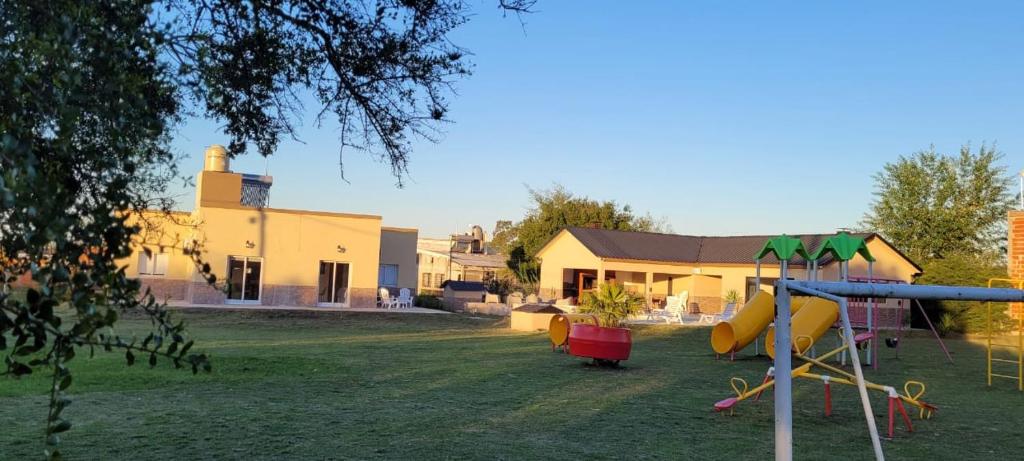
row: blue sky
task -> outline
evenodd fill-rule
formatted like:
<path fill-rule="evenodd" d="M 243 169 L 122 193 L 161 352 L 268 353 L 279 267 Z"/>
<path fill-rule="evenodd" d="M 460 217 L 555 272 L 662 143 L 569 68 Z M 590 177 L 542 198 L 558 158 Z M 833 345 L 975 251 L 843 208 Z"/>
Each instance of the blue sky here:
<path fill-rule="evenodd" d="M 933 144 L 942 152 L 955 152 L 962 143 L 997 143 L 1011 172 L 1024 168 L 1024 27 L 1024 2 L 593 2 L 542 0 L 524 28 L 513 18 L 502 18 L 491 0 L 472 0 L 477 14 L 452 37 L 454 42 L 474 52 L 474 75 L 458 84 L 441 144 L 416 143 L 405 188 L 397 189 L 388 167 L 358 151 L 345 152 L 346 182 L 339 177 L 337 133 L 332 125 L 318 129 L 307 120 L 299 132 L 303 143 L 285 141 L 268 163 L 255 154 L 233 160 L 233 171 L 261 173 L 267 165 L 273 178 L 272 207 L 381 214 L 386 225 L 418 227 L 422 236 L 441 236 L 479 222 L 489 232 L 497 219 L 521 219 L 529 204 L 525 185 L 543 189 L 557 183 L 578 194 L 631 205 L 636 211 L 665 219 L 677 233 L 709 235 L 826 232 L 856 224 L 870 204 L 874 173 L 885 163 Z M 215 123 L 196 119 L 183 126 L 173 145 L 190 156 L 179 165 L 183 172 L 199 171 L 205 145 L 228 142 Z M 191 190 L 180 188 L 182 209 L 191 208 Z"/>

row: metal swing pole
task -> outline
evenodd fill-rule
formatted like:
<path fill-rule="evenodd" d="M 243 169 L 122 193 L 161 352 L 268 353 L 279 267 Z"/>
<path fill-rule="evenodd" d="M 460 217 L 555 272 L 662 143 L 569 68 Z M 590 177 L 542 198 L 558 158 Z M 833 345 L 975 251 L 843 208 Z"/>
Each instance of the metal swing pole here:
<path fill-rule="evenodd" d="M 848 307 L 846 298 L 799 286 L 791 286 L 793 290 L 830 300 L 838 303 L 840 308 L 840 316 L 843 330 L 843 334 L 847 348 L 851 350 L 851 363 L 854 369 L 857 386 L 869 431 L 876 459 L 880 461 L 884 460 L 884 454 L 882 449 L 877 427 L 867 390 L 858 354 L 854 352 L 856 347 L 853 331 L 848 312 Z M 790 286 L 787 286 L 787 293 Z M 778 331 L 778 325 L 775 330 Z"/>
<path fill-rule="evenodd" d="M 867 312 L 866 317 L 867 329 L 871 334 L 869 339 L 870 343 L 866 349 L 867 363 L 871 365 L 873 369 L 877 370 L 878 366 L 878 356 L 877 352 L 878 340 L 878 334 L 873 313 L 875 307 L 874 302 L 875 297 L 868 297 L 867 302 Z M 873 263 L 869 259 L 868 264 L 868 283 L 873 283 Z"/>
<path fill-rule="evenodd" d="M 760 273 L 760 258 L 755 258 L 755 275 L 754 294 L 761 290 L 760 289 L 761 278 Z M 755 356 L 760 356 L 759 345 L 761 341 L 761 334 L 759 333 L 757 337 L 754 341 L 755 347 Z M 750 301 L 748 299 L 744 301 Z"/>
<path fill-rule="evenodd" d="M 839 282 L 848 282 L 848 262 L 844 261 L 840 261 L 839 266 Z M 842 365 L 846 366 L 846 356 L 849 355 L 859 354 L 859 353 L 855 346 L 854 348 L 849 348 L 845 351 L 840 354 L 840 358 Z"/>
<path fill-rule="evenodd" d="M 776 313 L 774 345 L 775 349 L 774 368 L 776 370 L 774 391 L 775 403 L 775 461 L 792 461 L 792 379 L 791 372 L 792 368 L 791 349 L 791 313 L 790 309 L 791 299 L 790 293 L 787 287 L 787 261 L 780 260 L 780 277 L 775 286 Z"/>
<path fill-rule="evenodd" d="M 895 350 L 895 357 L 899 360 L 899 353 L 902 342 L 902 338 L 904 318 L 905 304 L 908 308 L 911 300 L 897 300 L 897 304 L 899 308 L 897 316 L 897 332 Z M 912 317 L 912 312 L 910 312 L 910 313 Z"/>
<path fill-rule="evenodd" d="M 953 360 L 949 351 L 931 321 L 928 317 L 922 305 L 918 299 L 913 299 L 929 327 L 929 328 L 940 345 L 940 346 L 948 360 L 952 365 Z"/>

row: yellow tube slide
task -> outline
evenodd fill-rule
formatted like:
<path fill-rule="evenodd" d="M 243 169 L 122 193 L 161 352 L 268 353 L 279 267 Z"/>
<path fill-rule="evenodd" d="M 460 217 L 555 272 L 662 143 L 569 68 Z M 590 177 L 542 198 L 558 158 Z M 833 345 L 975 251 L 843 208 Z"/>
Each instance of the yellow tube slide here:
<path fill-rule="evenodd" d="M 791 319 L 791 339 L 793 352 L 805 352 L 837 321 L 839 313 L 838 303 L 820 298 L 811 298 L 804 302 L 802 307 Z M 775 358 L 774 341 L 774 327 L 770 327 L 766 335 L 765 344 L 767 353 L 771 358 Z"/>
<path fill-rule="evenodd" d="M 723 354 L 741 350 L 755 340 L 758 336 L 772 321 L 774 317 L 774 296 L 766 291 L 759 291 L 729 320 L 720 322 L 713 328 L 711 336 L 711 344 L 714 351 L 719 354 Z M 791 306 L 791 312 L 797 312 L 808 298 L 804 297 L 794 297 Z"/>
<path fill-rule="evenodd" d="M 586 323 L 595 325 L 599 324 L 597 317 L 591 314 L 564 314 L 557 314 L 552 317 L 549 324 L 549 337 L 554 348 L 567 344 L 568 338 L 572 325 L 578 323 Z"/>

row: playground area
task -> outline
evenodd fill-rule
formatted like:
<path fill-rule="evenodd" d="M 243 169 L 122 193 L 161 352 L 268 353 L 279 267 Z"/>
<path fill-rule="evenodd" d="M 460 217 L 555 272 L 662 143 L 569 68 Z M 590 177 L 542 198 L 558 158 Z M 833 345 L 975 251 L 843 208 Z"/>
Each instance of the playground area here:
<path fill-rule="evenodd" d="M 568 354 L 552 352 L 546 333 L 512 333 L 506 319 L 462 315 L 422 316 L 368 313 L 196 310 L 181 311 L 205 350 L 213 355 L 213 374 L 193 376 L 161 365 L 154 370 L 124 367 L 123 356 L 98 353 L 95 359 L 78 357 L 74 404 L 66 411 L 77 426 L 65 436 L 66 458 L 136 459 L 141 449 L 152 459 L 439 459 L 543 459 L 577 457 L 592 459 L 770 459 L 773 452 L 773 396 L 767 391 L 760 401 L 736 406 L 734 416 L 712 411 L 711 404 L 729 395 L 729 379 L 736 375 L 756 380 L 772 362 L 745 349 L 733 361 L 716 359 L 709 346 L 710 327 L 633 326 L 633 354 L 617 369 L 593 367 Z M 865 368 L 866 379 L 900 386 L 909 378 L 928 383 L 928 398 L 941 406 L 934 419 L 913 421 L 915 433 L 909 435 L 897 423 L 895 439 L 881 441 L 890 459 L 1015 459 L 1024 449 L 1017 424 L 1024 399 L 1013 381 L 997 381 L 987 388 L 985 340 L 945 339 L 956 365 L 949 365 L 929 332 L 916 331 L 903 338 L 898 359 L 893 348 L 879 347 L 880 369 Z M 793 437 L 797 459 L 866 459 L 872 456 L 856 388 L 834 385 L 832 417 L 824 417 L 821 383 L 793 380 Z M 32 377 L 0 385 L 0 419 L 12 422 L 0 436 L 3 458 L 30 459 L 38 456 L 39 416 L 45 405 L 43 376 Z M 885 425 L 886 400 L 872 395 L 878 425 Z M 127 318 L 120 331 L 144 330 L 146 323 Z"/>

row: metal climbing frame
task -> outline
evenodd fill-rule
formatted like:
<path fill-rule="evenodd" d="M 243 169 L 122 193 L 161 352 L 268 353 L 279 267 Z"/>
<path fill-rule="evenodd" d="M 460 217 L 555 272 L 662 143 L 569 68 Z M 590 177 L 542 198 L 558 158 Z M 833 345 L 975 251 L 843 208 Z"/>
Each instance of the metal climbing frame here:
<path fill-rule="evenodd" d="M 1016 344 L 994 342 L 994 335 L 1001 332 L 1001 328 L 994 328 L 992 310 L 992 302 L 988 301 L 986 305 L 987 371 L 987 385 L 992 386 L 993 377 L 1013 380 L 1017 381 L 1018 390 L 1024 391 L 1024 312 L 1011 313 L 1011 317 L 1015 317 L 1016 327 Z M 993 289 L 993 284 L 1007 285 L 1018 290 L 1024 289 L 1024 280 L 994 278 L 988 280 L 988 287 Z M 1017 369 L 1016 376 L 993 372 L 993 362 L 1015 364 Z M 993 357 L 994 353 L 994 347 L 1008 348 L 1016 350 L 1015 358 L 1010 359 Z"/>

